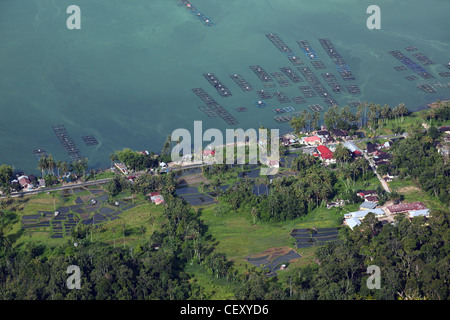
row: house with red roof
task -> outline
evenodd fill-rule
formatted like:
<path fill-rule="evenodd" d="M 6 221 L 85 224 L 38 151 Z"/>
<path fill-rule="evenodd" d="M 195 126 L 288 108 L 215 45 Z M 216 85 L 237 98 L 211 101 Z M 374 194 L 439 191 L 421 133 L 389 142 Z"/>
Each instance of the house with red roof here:
<path fill-rule="evenodd" d="M 333 157 L 333 153 L 327 146 L 323 145 L 319 145 L 318 147 L 317 145 L 318 157 L 319 155 L 321 159 L 327 163 L 331 163 L 335 162 L 335 159 Z"/>
<path fill-rule="evenodd" d="M 17 177 L 17 180 L 20 186 L 25 189 L 31 190 L 33 187 L 30 180 L 28 176 L 24 175 Z"/>
<path fill-rule="evenodd" d="M 214 156 L 215 154 L 215 150 L 204 150 L 204 156 L 211 156 L 209 155 Z"/>
<path fill-rule="evenodd" d="M 158 204 L 164 203 L 164 198 L 161 194 L 160 192 L 152 192 L 148 194 L 148 196 L 151 200 L 153 203 Z"/>
<path fill-rule="evenodd" d="M 403 213 L 416 210 L 423 210 L 427 209 L 425 205 L 421 202 L 417 202 L 407 203 L 402 203 L 395 205 L 387 206 L 387 211 L 388 209 L 390 213 L 394 214 L 399 213 Z"/>

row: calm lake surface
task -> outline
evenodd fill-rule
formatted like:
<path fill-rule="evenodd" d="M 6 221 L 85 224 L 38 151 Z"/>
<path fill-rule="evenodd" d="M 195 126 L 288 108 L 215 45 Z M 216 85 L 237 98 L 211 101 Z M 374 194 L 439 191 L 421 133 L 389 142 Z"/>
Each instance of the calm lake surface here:
<path fill-rule="evenodd" d="M 288 123 L 277 123 L 272 109 L 291 105 L 296 111 L 309 110 L 308 105 L 319 104 L 328 108 L 320 97 L 309 98 L 305 104 L 281 104 L 274 98 L 267 100 L 268 107 L 260 110 L 252 103 L 259 99 L 255 90 L 282 91 L 291 99 L 302 94 L 298 87 L 309 85 L 306 81 L 283 87 L 266 88 L 248 66 L 259 64 L 269 73 L 278 72 L 280 67 L 290 67 L 301 75 L 297 68 L 265 37 L 266 33 L 276 33 L 314 73 L 342 107 L 351 101 L 366 101 L 394 106 L 403 101 L 410 110 L 418 110 L 431 101 L 450 97 L 450 89 L 438 85 L 450 83 L 450 78 L 438 74 L 450 71 L 444 66 L 450 62 L 450 0 L 376 1 L 381 10 L 381 30 L 368 30 L 366 8 L 374 1 L 356 0 L 307 1 L 303 0 L 192 0 L 193 4 L 215 22 L 216 27 L 206 27 L 174 0 L 70 0 L 0 0 L 0 162 L 12 165 L 15 169 L 38 174 L 36 157 L 31 151 L 42 148 L 59 160 L 71 161 L 53 131 L 52 125 L 64 125 L 69 135 L 94 169 L 110 166 L 109 154 L 126 147 L 136 150 L 152 150 L 159 153 L 165 139 L 174 129 L 185 128 L 192 131 L 194 120 L 203 120 L 203 130 L 210 128 L 256 128 L 262 126 L 288 131 Z M 203 103 L 190 89 L 202 88 L 240 122 L 230 127 L 220 118 L 210 119 L 198 109 Z M 323 38 L 330 39 L 356 77 L 355 81 L 343 81 L 334 64 L 318 41 Z M 435 78 L 426 80 L 419 77 L 410 81 L 404 78 L 416 74 L 411 70 L 397 71 L 393 68 L 403 64 L 389 54 L 390 50 L 398 50 L 425 68 Z M 335 94 L 320 75 L 331 71 L 341 85 L 358 85 L 361 95 Z M 315 70 L 297 44 L 298 40 L 307 40 L 327 69 Z M 67 7 L 74 4 L 81 8 L 81 30 L 67 30 Z M 203 78 L 203 73 L 214 73 L 230 90 L 233 96 L 224 98 Z M 229 76 L 236 73 L 242 75 L 255 89 L 251 92 L 243 92 Z M 414 57 L 414 53 L 422 53 L 436 64 L 425 66 Z M 436 93 L 430 94 L 417 88 L 418 82 L 434 85 Z M 88 147 L 81 137 L 93 135 L 99 143 Z M 247 112 L 236 112 L 235 107 L 247 107 Z M 413 52 L 405 51 L 410 45 L 419 49 Z"/>

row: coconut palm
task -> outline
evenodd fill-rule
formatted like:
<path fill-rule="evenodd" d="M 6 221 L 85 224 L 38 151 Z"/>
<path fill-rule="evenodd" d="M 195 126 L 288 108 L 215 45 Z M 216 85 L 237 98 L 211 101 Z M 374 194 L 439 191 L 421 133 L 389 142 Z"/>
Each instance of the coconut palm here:
<path fill-rule="evenodd" d="M 57 160 L 56 163 L 56 167 L 58 171 L 58 177 L 60 176 L 60 172 L 62 168 L 62 162 L 61 160 Z"/>
<path fill-rule="evenodd" d="M 49 173 L 51 170 L 52 175 L 54 175 L 54 169 L 56 164 L 54 158 L 53 160 L 53 156 L 50 154 L 49 154 L 47 159 L 48 171 Z"/>
<path fill-rule="evenodd" d="M 395 107 L 395 112 L 397 116 L 401 116 L 402 122 L 404 121 L 403 115 L 404 117 L 404 115 L 409 113 L 409 111 L 406 107 L 404 103 L 401 103 Z"/>
<path fill-rule="evenodd" d="M 61 171 L 65 174 L 67 174 L 69 171 L 69 165 L 68 163 L 64 161 L 63 163 L 62 161 L 61 167 Z"/>
<path fill-rule="evenodd" d="M 43 179 L 44 173 L 44 171 L 47 170 L 48 166 L 47 158 L 46 156 L 42 156 L 39 158 L 38 169 L 41 170 L 41 176 Z"/>
<path fill-rule="evenodd" d="M 118 161 L 118 157 L 116 153 L 112 153 L 111 155 L 110 153 L 111 167 L 113 166 L 113 162 Z"/>
<path fill-rule="evenodd" d="M 312 125 L 313 123 L 312 127 L 315 129 L 317 128 L 320 120 L 320 113 L 319 111 L 315 111 L 312 119 Z"/>

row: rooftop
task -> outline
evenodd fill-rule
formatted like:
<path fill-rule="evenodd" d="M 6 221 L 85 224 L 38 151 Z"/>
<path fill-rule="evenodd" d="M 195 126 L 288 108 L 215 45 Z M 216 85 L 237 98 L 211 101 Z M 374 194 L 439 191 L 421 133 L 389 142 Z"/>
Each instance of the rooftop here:
<path fill-rule="evenodd" d="M 414 202 L 410 203 L 402 203 L 395 205 L 388 206 L 387 209 L 392 213 L 398 213 L 416 210 L 422 210 L 427 209 L 425 205 L 421 202 Z"/>
<path fill-rule="evenodd" d="M 357 226 L 361 225 L 361 224 L 360 220 L 359 220 L 355 218 L 352 217 L 345 220 L 345 221 L 348 226 L 352 229 Z"/>
<path fill-rule="evenodd" d="M 347 218 L 354 217 L 352 218 L 362 219 L 370 212 L 374 213 L 377 216 L 381 215 L 385 215 L 385 213 L 383 209 L 379 208 L 375 209 L 367 210 L 362 210 L 349 213 L 345 214 L 344 217 Z"/>
<path fill-rule="evenodd" d="M 365 202 L 360 205 L 360 208 L 368 209 L 372 209 L 376 208 L 377 204 L 372 202 L 365 201 Z"/>
<path fill-rule="evenodd" d="M 429 215 L 429 211 L 431 210 L 427 209 L 424 209 L 422 210 L 416 210 L 410 211 L 410 215 L 411 217 L 422 216 L 427 216 Z"/>

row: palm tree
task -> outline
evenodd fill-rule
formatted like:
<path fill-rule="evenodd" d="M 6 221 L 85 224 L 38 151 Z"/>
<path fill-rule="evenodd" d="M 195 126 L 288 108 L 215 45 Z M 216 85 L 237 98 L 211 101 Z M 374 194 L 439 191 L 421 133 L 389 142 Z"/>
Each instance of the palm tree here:
<path fill-rule="evenodd" d="M 118 157 L 116 153 L 111 153 L 110 156 L 111 163 L 111 167 L 113 166 L 113 162 L 118 161 Z"/>
<path fill-rule="evenodd" d="M 330 108 L 325 112 L 324 116 L 324 120 L 325 124 L 326 125 L 328 130 L 330 130 L 335 127 L 334 126 L 336 122 L 337 115 L 334 108 Z"/>
<path fill-rule="evenodd" d="M 68 163 L 64 161 L 63 163 L 62 161 L 61 167 L 61 171 L 65 174 L 67 174 L 69 171 L 69 165 Z"/>
<path fill-rule="evenodd" d="M 50 153 L 47 160 L 48 168 L 49 173 L 51 170 L 52 174 L 53 176 L 54 174 L 54 170 L 53 172 L 55 165 L 55 161 Z"/>
<path fill-rule="evenodd" d="M 306 125 L 306 120 L 305 115 L 302 114 L 297 117 L 294 116 L 290 122 L 289 123 L 290 125 L 294 130 L 296 134 L 300 134 L 302 128 L 303 129 Z"/>
<path fill-rule="evenodd" d="M 311 129 L 311 121 L 313 117 L 313 115 L 311 113 L 307 112 L 305 117 L 308 122 L 308 130 L 310 133 Z"/>
<path fill-rule="evenodd" d="M 48 166 L 47 158 L 46 156 L 42 156 L 39 158 L 38 169 L 41 170 L 41 176 L 43 179 L 44 173 L 44 171 L 47 170 Z"/>
<path fill-rule="evenodd" d="M 313 128 L 316 129 L 318 126 L 320 119 L 320 113 L 319 111 L 315 111 L 312 119 L 313 124 Z"/>
<path fill-rule="evenodd" d="M 356 118 L 361 120 L 360 125 L 361 129 L 363 125 L 363 112 L 364 106 L 365 105 L 361 104 L 359 106 L 358 104 L 356 115 L 358 117 Z"/>
<path fill-rule="evenodd" d="M 60 175 L 60 171 L 62 168 L 62 162 L 61 160 L 57 160 L 56 163 L 56 167 L 58 171 L 58 178 Z"/>
<path fill-rule="evenodd" d="M 403 117 L 404 115 L 409 113 L 409 111 L 406 107 L 404 103 L 400 103 L 396 108 L 397 110 L 397 114 L 400 115 L 402 120 L 401 120 L 403 123 L 404 119 Z"/>

